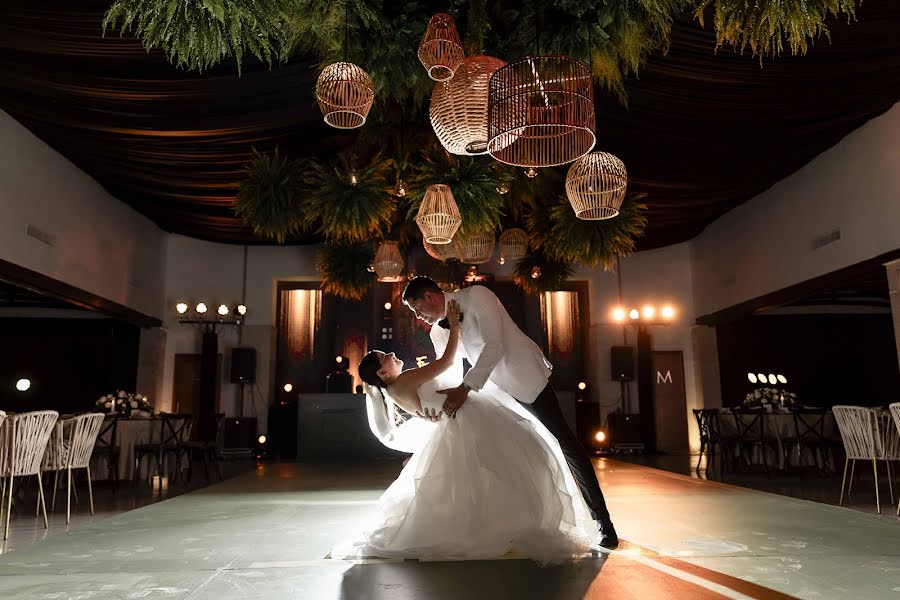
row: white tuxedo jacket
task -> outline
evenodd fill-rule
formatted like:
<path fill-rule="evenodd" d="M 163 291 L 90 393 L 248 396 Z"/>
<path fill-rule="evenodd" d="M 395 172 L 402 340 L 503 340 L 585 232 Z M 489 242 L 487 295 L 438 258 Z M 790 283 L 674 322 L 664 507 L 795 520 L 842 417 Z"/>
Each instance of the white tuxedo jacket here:
<path fill-rule="evenodd" d="M 479 390 L 490 381 L 521 402 L 532 404 L 547 384 L 552 367 L 537 345 L 516 326 L 495 294 L 484 286 L 475 285 L 454 293 L 445 293 L 446 301 L 457 300 L 463 316 L 457 355 L 455 359 L 461 371 L 464 356 L 472 366 L 463 379 L 463 383 L 475 390 Z M 442 356 L 449 340 L 449 331 L 436 324 L 431 329 L 430 336 L 438 356 Z"/>

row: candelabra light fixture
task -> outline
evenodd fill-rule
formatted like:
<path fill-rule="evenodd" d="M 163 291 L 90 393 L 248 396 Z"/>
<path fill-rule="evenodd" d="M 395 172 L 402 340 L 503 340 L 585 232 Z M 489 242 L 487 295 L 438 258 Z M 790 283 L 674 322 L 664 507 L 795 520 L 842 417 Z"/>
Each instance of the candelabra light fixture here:
<path fill-rule="evenodd" d="M 650 325 L 668 325 L 673 321 L 675 314 L 675 309 L 670 305 L 665 305 L 660 308 L 650 304 L 646 304 L 639 309 L 636 306 L 629 309 L 620 306 L 616 307 L 612 310 L 612 315 L 613 321 L 623 324 Z"/>
<path fill-rule="evenodd" d="M 191 304 L 182 301 L 177 303 L 175 307 L 179 323 L 203 325 L 205 329 L 214 330 L 221 325 L 233 325 L 238 326 L 242 325 L 247 311 L 246 305 L 240 304 L 230 306 L 226 304 L 219 304 L 213 314 L 209 308 L 214 305 L 201 301 Z"/>

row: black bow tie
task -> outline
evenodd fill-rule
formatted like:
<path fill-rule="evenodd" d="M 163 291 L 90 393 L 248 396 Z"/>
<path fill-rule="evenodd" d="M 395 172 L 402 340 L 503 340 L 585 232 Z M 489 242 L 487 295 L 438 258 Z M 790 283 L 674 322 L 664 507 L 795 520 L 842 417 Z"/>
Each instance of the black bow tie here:
<path fill-rule="evenodd" d="M 437 326 L 438 325 L 443 328 L 449 330 L 450 326 L 447 318 L 445 317 L 437 322 Z M 458 317 L 459 318 L 459 322 L 462 323 L 463 321 L 463 313 L 460 313 Z"/>

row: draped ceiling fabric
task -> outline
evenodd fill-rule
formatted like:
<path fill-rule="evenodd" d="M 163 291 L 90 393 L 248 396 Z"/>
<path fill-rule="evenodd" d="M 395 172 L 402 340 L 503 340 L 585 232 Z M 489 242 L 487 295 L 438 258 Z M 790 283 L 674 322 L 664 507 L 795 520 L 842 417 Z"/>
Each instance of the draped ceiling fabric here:
<path fill-rule="evenodd" d="M 278 143 L 283 153 L 296 157 L 330 155 L 348 140 L 323 124 L 313 94 L 317 73 L 312 61 L 297 59 L 273 68 L 247 61 L 240 79 L 234 67 L 226 64 L 201 74 L 175 69 L 158 50 L 147 54 L 138 41 L 111 31 L 101 38 L 101 18 L 110 2 L 33 0 L 6 2 L 0 8 L 0 107 L 91 176 L 113 194 L 170 232 L 221 242 L 272 243 L 255 237 L 234 215 L 230 204 L 253 149 L 270 150 Z M 784 178 L 900 99 L 900 4 L 894 0 L 865 0 L 857 10 L 858 23 L 832 22 L 832 42 L 820 38 L 805 57 L 786 56 L 763 61 L 725 49 L 714 52 L 714 34 L 686 15 L 674 27 L 669 54 L 653 56 L 638 77 L 628 81 L 629 108 L 624 108 L 603 93 L 597 96 L 597 148 L 617 154 L 627 164 L 631 190 L 647 192 L 649 226 L 639 249 L 659 247 L 693 238 L 712 220 Z"/>

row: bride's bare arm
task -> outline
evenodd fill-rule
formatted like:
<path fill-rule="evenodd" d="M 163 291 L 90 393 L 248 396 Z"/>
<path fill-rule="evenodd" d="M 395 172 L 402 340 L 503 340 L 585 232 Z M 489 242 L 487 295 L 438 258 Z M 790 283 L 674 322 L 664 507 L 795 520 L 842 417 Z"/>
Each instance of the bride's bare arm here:
<path fill-rule="evenodd" d="M 445 372 L 451 367 L 456 356 L 459 338 L 459 310 L 457 301 L 451 301 L 448 307 L 447 318 L 450 325 L 450 334 L 447 346 L 442 356 L 437 359 L 434 363 L 402 372 L 398 378 L 396 385 L 401 386 L 403 390 L 414 390 L 424 382 L 434 379 Z"/>

